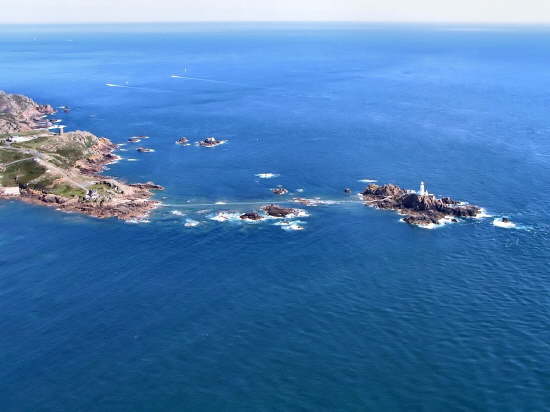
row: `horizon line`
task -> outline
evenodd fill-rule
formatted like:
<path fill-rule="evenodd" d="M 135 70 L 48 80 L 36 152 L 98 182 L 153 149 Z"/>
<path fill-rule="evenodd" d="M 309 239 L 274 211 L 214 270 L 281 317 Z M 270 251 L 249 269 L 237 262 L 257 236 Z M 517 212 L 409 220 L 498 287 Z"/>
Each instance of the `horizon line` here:
<path fill-rule="evenodd" d="M 85 25 L 118 24 L 125 25 L 138 24 L 212 24 L 218 23 L 245 24 L 271 23 L 278 24 L 282 23 L 291 24 L 315 23 L 334 24 L 342 23 L 369 24 L 408 24 L 435 25 L 439 24 L 460 25 L 509 25 L 513 26 L 528 25 L 550 25 L 550 21 L 473 21 L 443 20 L 439 21 L 431 20 L 154 20 L 118 21 L 114 20 L 112 21 L 63 21 L 41 22 L 37 21 L 19 22 L 4 22 L 0 21 L 0 25 L 8 25 L 12 26 L 21 25 L 68 25 L 81 24 Z"/>

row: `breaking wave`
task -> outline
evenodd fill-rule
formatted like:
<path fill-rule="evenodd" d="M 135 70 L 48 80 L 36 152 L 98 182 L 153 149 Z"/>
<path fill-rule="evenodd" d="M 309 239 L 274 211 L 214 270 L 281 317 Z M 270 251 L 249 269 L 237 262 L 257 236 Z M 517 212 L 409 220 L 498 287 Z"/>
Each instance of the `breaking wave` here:
<path fill-rule="evenodd" d="M 503 222 L 502 219 L 498 218 L 495 218 L 492 223 L 494 226 L 502 228 L 509 229 L 517 228 L 517 225 L 514 223 L 510 221 L 506 222 Z"/>
<path fill-rule="evenodd" d="M 272 173 L 258 173 L 260 174 L 255 174 L 256 177 L 258 177 L 262 179 L 268 179 L 275 178 L 280 176 L 280 174 Z"/>
<path fill-rule="evenodd" d="M 200 223 L 201 222 L 191 219 L 186 219 L 184 226 L 185 227 L 195 227 L 199 225 Z"/>

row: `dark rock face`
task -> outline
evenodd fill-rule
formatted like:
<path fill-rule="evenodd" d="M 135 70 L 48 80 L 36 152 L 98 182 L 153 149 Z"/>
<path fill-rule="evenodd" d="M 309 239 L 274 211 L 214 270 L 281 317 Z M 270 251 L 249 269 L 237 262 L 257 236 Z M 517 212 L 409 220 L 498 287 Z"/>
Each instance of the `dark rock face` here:
<path fill-rule="evenodd" d="M 281 217 L 283 218 L 289 215 L 293 214 L 297 212 L 295 209 L 290 208 L 286 208 L 271 204 L 271 205 L 264 206 L 262 209 L 269 215 L 275 217 Z"/>
<path fill-rule="evenodd" d="M 263 219 L 262 218 L 258 213 L 254 212 L 248 212 L 241 215 L 240 218 L 244 220 L 251 220 L 255 221 Z"/>
<path fill-rule="evenodd" d="M 365 201 L 370 205 L 378 208 L 395 210 L 407 215 L 404 219 L 406 223 L 421 225 L 436 224 L 446 216 L 459 217 L 474 217 L 482 210 L 478 207 L 473 205 L 465 205 L 448 197 L 438 198 L 431 194 L 421 195 L 414 192 L 403 189 L 398 186 L 391 184 L 380 186 L 371 183 L 362 194 Z"/>
<path fill-rule="evenodd" d="M 199 145 L 203 147 L 211 147 L 219 145 L 223 143 L 224 143 L 224 141 L 216 139 L 215 137 L 208 137 L 203 140 L 199 142 Z"/>
<path fill-rule="evenodd" d="M 288 193 L 288 190 L 282 187 L 278 187 L 274 189 L 272 189 L 272 192 L 277 195 L 284 195 Z"/>
<path fill-rule="evenodd" d="M 128 185 L 130 186 L 142 189 L 153 190 L 163 190 L 165 189 L 163 186 L 156 184 L 152 182 L 148 182 L 144 183 L 138 183 Z"/>

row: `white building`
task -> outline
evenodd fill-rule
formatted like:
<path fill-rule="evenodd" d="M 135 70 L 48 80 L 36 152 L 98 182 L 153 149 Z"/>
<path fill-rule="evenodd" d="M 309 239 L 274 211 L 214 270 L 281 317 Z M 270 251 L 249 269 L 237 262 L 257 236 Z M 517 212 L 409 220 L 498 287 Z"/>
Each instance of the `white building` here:
<path fill-rule="evenodd" d="M 0 187 L 0 196 L 18 196 L 20 195 L 20 191 L 19 187 L 15 186 L 17 187 Z"/>

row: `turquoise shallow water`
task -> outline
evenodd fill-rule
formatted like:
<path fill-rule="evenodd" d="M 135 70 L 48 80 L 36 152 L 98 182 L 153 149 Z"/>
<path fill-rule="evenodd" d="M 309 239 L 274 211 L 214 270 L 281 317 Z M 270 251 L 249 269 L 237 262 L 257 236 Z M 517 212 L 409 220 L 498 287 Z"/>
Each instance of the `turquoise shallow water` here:
<path fill-rule="evenodd" d="M 121 144 L 132 135 L 147 135 L 154 153 L 119 152 L 125 159 L 110 167 L 109 174 L 133 181 L 152 180 L 168 188 L 156 197 L 165 204 L 144 224 L 103 221 L 15 202 L 0 202 L 0 408 L 4 411 L 191 411 L 452 410 L 536 411 L 550 408 L 549 262 L 550 152 L 549 134 L 550 30 L 538 27 L 377 26 L 356 25 L 228 25 L 10 26 L 0 27 L 0 89 L 29 95 L 40 101 L 74 108 L 62 117 L 69 128 L 89 130 Z M 429 231 L 407 226 L 394 214 L 347 203 L 308 209 L 303 232 L 284 231 L 270 223 L 251 224 L 208 220 L 218 210 L 246 211 L 274 198 L 268 189 L 280 183 L 307 196 L 346 201 L 342 188 L 363 189 L 362 178 L 414 187 L 424 179 L 430 191 L 479 204 L 494 216 L 509 216 L 519 227 L 510 231 L 492 226 L 492 219 L 473 220 Z M 210 135 L 226 137 L 230 142 L 213 150 L 174 145 L 180 135 L 196 139 Z M 277 179 L 263 180 L 254 175 L 265 171 L 280 174 Z M 183 227 L 187 218 L 202 222 L 195 228 Z"/>

